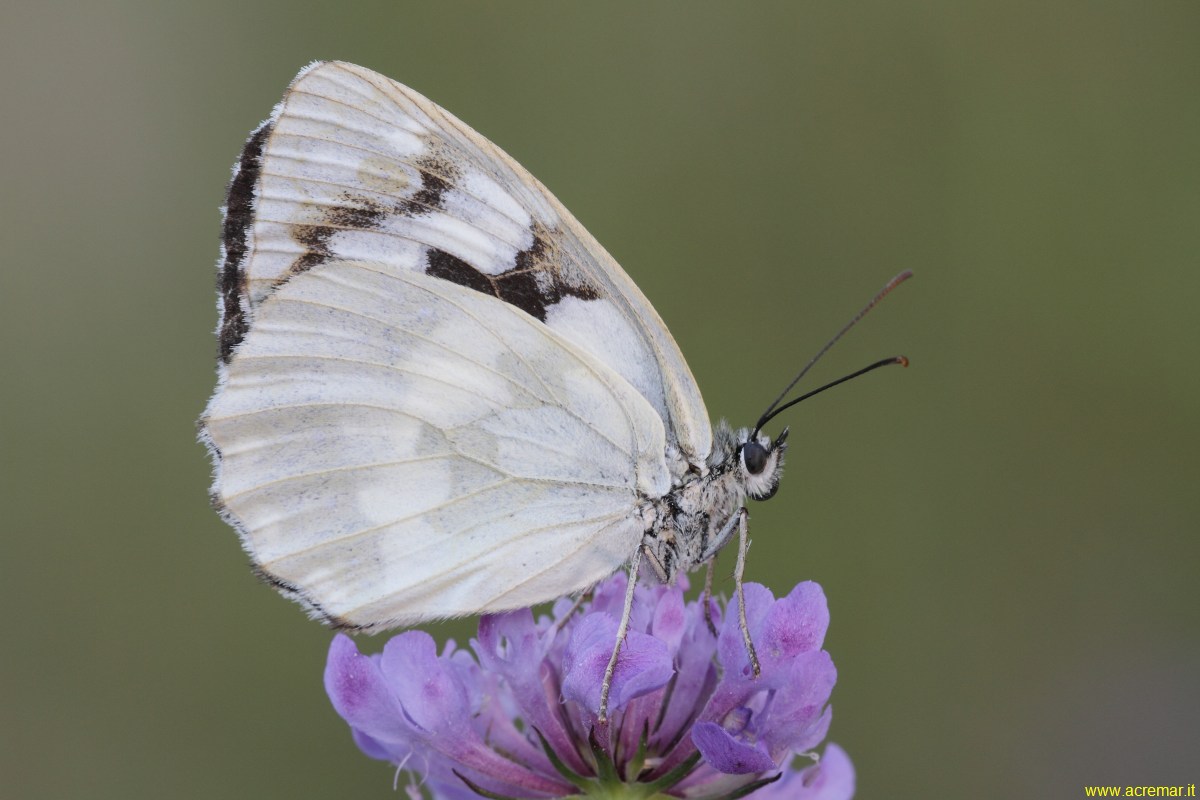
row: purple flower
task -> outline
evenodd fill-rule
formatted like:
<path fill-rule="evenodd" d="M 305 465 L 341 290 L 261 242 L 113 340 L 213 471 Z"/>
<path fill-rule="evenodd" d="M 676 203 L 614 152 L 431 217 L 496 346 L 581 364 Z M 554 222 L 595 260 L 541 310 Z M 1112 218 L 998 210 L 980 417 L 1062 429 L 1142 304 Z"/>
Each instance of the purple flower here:
<path fill-rule="evenodd" d="M 821 587 L 806 581 L 778 600 L 761 584 L 745 584 L 747 620 L 761 665 L 761 676 L 754 678 L 735 613 L 726 614 L 715 600 L 709 608 L 718 636 L 711 633 L 700 602 L 684 603 L 684 586 L 638 586 L 628 634 L 619 656 L 609 698 L 609 720 L 597 720 L 602 678 L 615 638 L 626 585 L 624 573 L 599 584 L 588 603 L 557 602 L 550 616 L 535 621 L 530 609 L 482 618 L 469 652 L 449 642 L 439 656 L 430 635 L 410 630 L 391 639 L 379 655 L 362 655 L 349 637 L 339 634 L 332 642 L 325 674 L 326 691 L 364 753 L 413 773 L 409 796 L 459 800 L 478 798 L 636 797 L 733 798 L 749 794 L 768 800 L 846 800 L 854 794 L 854 770 L 845 752 L 831 743 L 819 763 L 813 751 L 824 739 L 832 716 L 828 702 L 837 675 L 829 655 L 820 648 L 830 619 Z"/>

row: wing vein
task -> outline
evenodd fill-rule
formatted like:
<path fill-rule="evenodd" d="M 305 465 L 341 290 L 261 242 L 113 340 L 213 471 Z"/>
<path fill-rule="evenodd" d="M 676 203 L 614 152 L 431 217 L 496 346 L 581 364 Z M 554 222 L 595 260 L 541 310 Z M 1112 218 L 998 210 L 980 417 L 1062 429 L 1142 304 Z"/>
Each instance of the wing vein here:
<path fill-rule="evenodd" d="M 290 130 L 276 131 L 272 135 L 273 143 L 276 136 L 283 137 L 291 137 L 326 143 L 332 147 L 357 151 L 397 165 L 407 166 L 418 170 L 422 170 L 441 179 L 465 196 L 471 197 L 483 205 L 494 210 L 500 215 L 521 227 L 527 226 L 524 221 L 514 217 L 475 194 L 467 191 L 458 180 L 437 170 L 415 164 L 395 154 L 331 139 L 313 134 Z M 322 163 L 316 160 L 305 157 L 280 154 L 272 151 L 264 155 L 264 161 L 276 158 L 287 158 L 305 162 Z M 291 112 L 290 118 L 321 122 L 325 121 Z M 455 153 L 460 160 L 470 160 L 472 164 L 478 167 L 477 163 L 467 158 L 461 153 Z M 291 180 L 308 180 L 303 178 L 292 177 Z"/>
<path fill-rule="evenodd" d="M 638 430 L 627 405 L 618 398 L 613 386 L 588 360 L 572 350 L 564 347 L 566 352 L 608 390 L 610 396 L 615 401 L 626 421 L 628 430 L 632 431 L 636 438 Z M 631 451 L 615 442 L 589 420 L 584 418 L 560 400 L 550 387 L 545 384 L 535 370 L 527 363 L 522 354 L 513 350 L 516 356 L 542 384 L 561 408 L 574 416 L 619 451 L 631 455 Z M 436 294 L 474 320 L 483 327 L 499 337 L 490 327 L 456 302 L 452 297 L 429 289 L 430 293 Z M 527 325 L 532 326 L 534 330 L 543 335 L 549 330 L 542 322 L 527 314 L 521 313 L 516 317 Z M 625 383 L 625 379 L 618 376 L 619 380 Z"/>
<path fill-rule="evenodd" d="M 409 242 L 428 248 L 443 249 L 441 244 L 407 234 L 381 228 L 364 229 L 360 227 L 323 221 L 316 223 L 311 223 L 316 227 L 327 229 L 371 234 Z M 305 225 L 310 223 L 266 217 L 260 213 L 256 219 L 261 222 L 285 226 Z M 461 222 L 470 227 L 474 227 L 486 236 L 491 236 L 491 233 L 458 217 L 454 217 L 455 222 Z M 290 272 L 273 279 L 280 284 L 292 276 Z M 507 245 L 509 245 L 498 237 L 492 237 Z M 299 254 L 305 251 L 298 248 L 295 252 Z M 294 252 L 279 249 L 275 252 Z M 520 247 L 511 245 L 518 251 Z M 305 205 L 299 201 L 295 201 L 300 205 Z"/>
<path fill-rule="evenodd" d="M 453 458 L 460 456 L 458 452 L 445 452 L 411 458 L 372 463 L 334 467 L 290 475 L 263 483 L 230 494 L 222 493 L 221 498 L 227 505 L 238 498 L 278 485 L 283 484 L 296 480 L 303 480 L 324 475 L 405 465 L 438 459 Z"/>
<path fill-rule="evenodd" d="M 592 535 L 585 540 L 577 547 L 563 558 L 529 575 L 509 588 L 505 593 L 493 598 L 491 602 L 495 602 L 517 590 L 521 586 L 528 584 L 546 573 L 556 569 L 561 562 L 585 549 L 590 549 L 595 539 L 604 531 L 607 526 L 601 526 L 593 531 Z M 615 514 L 597 518 L 619 520 L 623 515 Z M 580 587 L 585 589 L 591 587 Z"/>
<path fill-rule="evenodd" d="M 428 373 L 395 365 L 338 356 L 332 356 L 297 354 L 249 354 L 238 357 L 240 362 L 263 360 L 286 360 L 290 359 L 305 360 L 318 360 L 338 362 L 373 367 L 396 372 L 400 374 L 409 374 L 448 386 L 474 396 L 494 407 L 501 407 L 494 399 L 468 386 L 452 382 Z"/>
<path fill-rule="evenodd" d="M 446 500 L 435 506 L 417 512 L 366 528 L 323 540 L 318 543 L 286 555 L 281 558 L 292 558 L 326 546 L 343 543 L 424 516 L 451 508 L 458 503 L 513 482 L 514 478 L 510 476 Z M 276 563 L 273 561 L 266 564 Z"/>
<path fill-rule="evenodd" d="M 207 416 L 204 421 L 211 427 L 212 422 L 223 422 L 250 417 L 258 414 L 271 413 L 283 410 L 325 407 L 347 407 L 368 408 L 383 411 L 410 418 L 439 429 L 437 425 L 410 412 L 397 408 L 368 403 L 352 401 L 338 401 L 336 402 L 305 402 L 271 406 L 224 414 L 220 416 Z"/>
<path fill-rule="evenodd" d="M 368 194 L 394 200 L 400 200 L 424 207 L 435 213 L 448 213 L 443 209 L 397 195 L 351 185 L 345 182 L 326 180 L 308 177 L 301 178 L 276 172 L 270 172 L 263 170 L 261 175 L 283 181 L 299 181 L 346 189 L 358 194 Z M 449 215 L 457 222 L 472 228 L 487 236 L 489 236 L 519 252 L 525 248 L 520 241 L 512 241 L 496 230 L 484 227 L 475 221 L 467 219 L 462 215 Z M 311 199 L 298 199 L 289 195 L 273 193 L 271 194 L 260 194 L 260 198 L 280 202 L 288 202 L 296 205 L 332 208 L 338 206 L 330 201 L 319 201 Z M 322 227 L 361 231 L 369 233 L 399 235 L 381 228 L 371 228 L 367 229 L 319 222 L 314 224 Z M 261 221 L 287 225 L 308 224 L 301 222 L 286 222 L 274 219 L 267 219 L 260 215 L 256 218 Z M 311 159 L 299 159 L 295 157 L 276 154 L 272 158 L 311 161 Z M 475 198 L 484 206 L 500 213 L 498 209 L 479 198 Z M 512 220 L 517 226 L 522 224 L 518 220 Z M 455 185 L 455 191 L 461 191 L 459 186 Z M 523 231 L 528 229 L 522 226 Z"/>
<path fill-rule="evenodd" d="M 421 341 L 435 346 L 477 367 L 500 377 L 529 394 L 538 397 L 538 393 L 518 382 L 511 376 L 490 367 L 445 344 L 407 329 L 401 329 L 404 333 Z M 275 295 L 274 299 L 276 303 L 288 302 L 304 304 L 336 310 L 392 328 L 397 327 L 390 321 L 381 319 L 350 309 L 335 305 L 302 298 L 286 298 Z M 391 273 L 371 268 L 363 262 L 353 262 L 359 267 L 388 277 L 400 277 Z M 532 369 L 531 373 L 543 387 L 553 400 L 558 401 Z M 485 327 L 488 333 L 495 333 Z"/>
<path fill-rule="evenodd" d="M 398 590 L 390 592 L 367 603 L 361 604 L 341 614 L 346 618 L 353 618 L 356 612 L 367 605 L 375 605 L 408 590 L 412 587 L 408 585 Z M 560 527 L 562 523 L 526 529 L 516 535 L 504 540 L 506 545 L 538 533 Z M 619 520 L 626 514 L 615 513 L 571 521 L 571 526 L 593 521 Z M 462 566 L 462 561 L 435 574 L 422 576 L 424 582 L 430 582 L 450 575 Z M 564 559 L 559 559 L 518 584 L 518 586 L 529 582 L 534 578 L 552 570 Z M 582 545 L 571 551 L 571 556 L 590 545 L 593 540 L 606 526 L 601 525 Z M 444 546 L 444 543 L 437 544 L 429 543 L 413 551 L 412 555 L 418 555 L 423 551 L 436 546 Z M 514 589 L 509 589 L 503 594 L 491 599 L 485 606 L 493 603 L 497 599 L 511 593 Z M 461 531 L 454 532 L 451 537 L 458 535 L 466 530 L 470 530 L 469 527 Z"/>
<path fill-rule="evenodd" d="M 614 388 L 604 375 L 598 372 L 589 361 L 568 347 L 562 347 L 566 352 L 608 390 L 609 394 L 620 408 L 626 420 L 628 429 L 636 435 L 637 428 L 628 407 L 617 398 Z M 628 449 L 618 444 L 600 430 L 590 421 L 581 416 L 559 399 L 552 389 L 542 381 L 540 376 L 528 363 L 520 352 L 510 349 L 514 355 L 544 387 L 558 407 L 574 416 L 621 452 L 630 453 Z M 494 336 L 500 341 L 505 341 L 493 329 L 450 296 L 442 292 L 434 291 L 432 287 L 415 283 L 407 276 L 389 273 L 376 270 L 368 264 L 363 264 L 364 269 L 372 270 L 405 281 L 415 288 L 422 289 L 455 307 Z M 542 322 L 522 312 L 515 317 L 542 335 L 547 335 L 549 330 Z M 617 376 L 623 383 L 624 378 Z"/>
<path fill-rule="evenodd" d="M 626 427 L 636 435 L 638 428 L 627 405 L 618 398 L 614 387 L 606 376 L 597 371 L 589 359 L 594 357 L 583 358 L 572 348 L 562 348 L 601 384 L 605 387 L 620 409 L 627 423 Z M 417 288 L 423 288 L 454 306 L 498 338 L 503 341 L 492 329 L 468 310 L 459 305 L 452 297 L 440 292 L 434 292 L 431 287 L 421 286 L 398 274 L 396 277 L 409 283 Z M 616 443 L 590 421 L 582 417 L 560 401 L 551 388 L 546 386 L 547 390 L 562 409 L 570 413 L 623 453 L 632 454 L 629 450 Z M 548 328 L 542 322 L 527 314 L 522 313 L 517 315 L 518 319 L 542 335 L 547 335 Z M 531 373 L 541 382 L 540 376 L 528 364 L 520 353 L 513 351 L 516 356 L 529 368 Z M 617 379 L 628 386 L 640 399 L 641 395 L 622 376 L 616 375 Z M 373 269 L 368 265 L 364 265 L 365 269 Z"/>

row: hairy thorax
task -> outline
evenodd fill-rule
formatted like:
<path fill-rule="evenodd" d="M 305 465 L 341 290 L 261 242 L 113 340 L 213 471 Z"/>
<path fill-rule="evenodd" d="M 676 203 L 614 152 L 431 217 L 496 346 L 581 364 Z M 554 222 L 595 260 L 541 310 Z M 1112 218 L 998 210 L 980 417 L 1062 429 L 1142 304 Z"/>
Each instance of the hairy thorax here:
<path fill-rule="evenodd" d="M 755 475 L 747 471 L 742 451 L 751 435 L 747 429 L 733 431 L 722 422 L 714 432 L 714 449 L 705 468 L 686 473 L 675 487 L 664 497 L 646 500 L 640 508 L 644 532 L 641 549 L 660 579 L 670 583 L 679 572 L 686 572 L 710 560 L 729 540 L 736 531 L 739 513 L 747 496 L 772 493 L 781 473 L 783 445 L 768 450 L 768 464 Z M 770 448 L 771 441 L 763 436 L 759 441 Z"/>
<path fill-rule="evenodd" d="M 734 474 L 710 474 L 703 477 L 697 476 L 663 497 L 644 506 L 641 514 L 647 525 L 642 544 L 644 552 L 662 582 L 672 582 L 677 572 L 687 572 L 712 558 L 728 540 L 735 530 L 734 519 L 745 498 L 744 486 Z"/>

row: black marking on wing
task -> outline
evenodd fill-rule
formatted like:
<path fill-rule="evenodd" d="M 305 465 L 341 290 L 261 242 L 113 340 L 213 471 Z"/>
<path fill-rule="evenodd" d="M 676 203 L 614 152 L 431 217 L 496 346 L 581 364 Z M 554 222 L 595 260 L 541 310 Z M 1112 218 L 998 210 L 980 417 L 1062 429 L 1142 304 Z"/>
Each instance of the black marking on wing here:
<path fill-rule="evenodd" d="M 348 204 L 328 208 L 324 213 L 323 224 L 296 225 L 291 228 L 291 237 L 305 247 L 305 251 L 289 268 L 286 274 L 276 285 L 280 285 L 291 277 L 329 260 L 332 256 L 329 245 L 330 241 L 335 234 L 344 229 L 372 230 L 378 228 L 389 212 L 385 206 L 366 198 L 358 198 L 346 193 L 342 197 Z"/>
<path fill-rule="evenodd" d="M 442 209 L 445 195 L 452 187 L 451 183 L 442 174 L 457 174 L 452 165 L 446 162 L 427 160 L 424 164 L 418 163 L 422 181 L 421 188 L 409 199 L 400 202 L 396 209 L 398 213 L 409 216 L 417 216 L 430 213 L 433 209 Z"/>
<path fill-rule="evenodd" d="M 498 296 L 494 281 L 462 260 L 444 251 L 437 249 L 432 249 L 428 252 L 426 274 L 487 294 Z"/>
<path fill-rule="evenodd" d="M 420 187 L 410 197 L 391 204 L 346 192 L 341 195 L 345 204 L 325 209 L 319 222 L 293 225 L 290 232 L 293 239 L 304 247 L 304 253 L 295 260 L 276 286 L 293 277 L 331 259 L 330 241 L 338 232 L 348 229 L 367 231 L 379 229 L 389 215 L 412 217 L 426 215 L 443 208 L 446 195 L 452 188 L 460 173 L 453 163 L 434 154 L 416 159 L 415 165 L 421 177 Z"/>
<path fill-rule="evenodd" d="M 289 235 L 303 250 L 272 286 L 272 292 L 295 276 L 336 258 L 335 235 L 348 230 L 367 231 L 382 230 L 390 217 L 420 217 L 444 210 L 447 197 L 463 174 L 455 159 L 444 155 L 436 142 L 427 142 L 427 153 L 411 161 L 421 182 L 403 199 L 388 201 L 347 191 L 340 194 L 337 203 L 317 210 L 316 216 L 290 226 Z M 501 299 L 545 323 L 548 309 L 568 296 L 589 300 L 600 298 L 600 293 L 582 274 L 567 271 L 555 247 L 555 232 L 535 223 L 531 228 L 532 244 L 515 255 L 511 268 L 499 274 L 488 274 L 446 251 L 431 246 L 427 251 L 425 273 Z M 221 338 L 221 355 L 226 363 L 247 330 L 245 261 L 247 256 L 246 237 L 254 216 L 254 192 L 260 176 L 265 144 L 273 127 L 268 123 L 255 132 L 246 146 L 231 193 L 226 224 L 227 256 L 222 273 L 221 288 L 227 310 Z"/>
<path fill-rule="evenodd" d="M 222 314 L 218 338 L 219 357 L 224 364 L 229 362 L 233 350 L 243 339 L 248 328 L 244 303 L 246 292 L 245 260 L 247 255 L 247 231 L 253 221 L 254 209 L 254 190 L 259 180 L 265 143 L 273 130 L 273 123 L 269 121 L 262 124 L 249 138 L 238 161 L 237 169 L 228 189 L 223 232 L 224 259 L 218 274 L 218 292 L 221 299 Z"/>
<path fill-rule="evenodd" d="M 456 256 L 432 247 L 428 252 L 426 274 L 490 295 L 519 308 L 542 322 L 546 321 L 548 308 L 568 296 L 589 300 L 598 299 L 599 293 L 590 285 L 569 283 L 555 263 L 547 258 L 548 248 L 545 238 L 535 233 L 533 245 L 517 254 L 513 268 L 497 275 L 487 275 Z"/>

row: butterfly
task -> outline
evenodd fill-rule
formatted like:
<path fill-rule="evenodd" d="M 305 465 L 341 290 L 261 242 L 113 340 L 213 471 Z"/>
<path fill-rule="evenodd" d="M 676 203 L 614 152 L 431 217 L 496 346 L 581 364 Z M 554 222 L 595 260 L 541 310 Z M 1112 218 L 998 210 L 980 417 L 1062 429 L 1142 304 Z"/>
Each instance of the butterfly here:
<path fill-rule="evenodd" d="M 272 113 L 248 138 L 228 190 L 218 282 L 218 386 L 200 421 L 214 463 L 213 500 L 264 580 L 334 627 L 373 632 L 437 619 L 517 609 L 585 590 L 624 566 L 631 570 L 625 612 L 607 673 L 611 679 L 642 560 L 664 581 L 707 563 L 736 535 L 740 543 L 735 579 L 739 594 L 747 540 L 745 498 L 768 499 L 779 487 L 787 430 L 774 439 L 760 431 L 780 401 L 751 429 L 713 428 L 696 382 L 671 334 L 646 298 L 615 261 L 542 184 L 495 145 L 422 95 L 373 71 L 347 63 L 316 62 L 300 72 Z"/>

